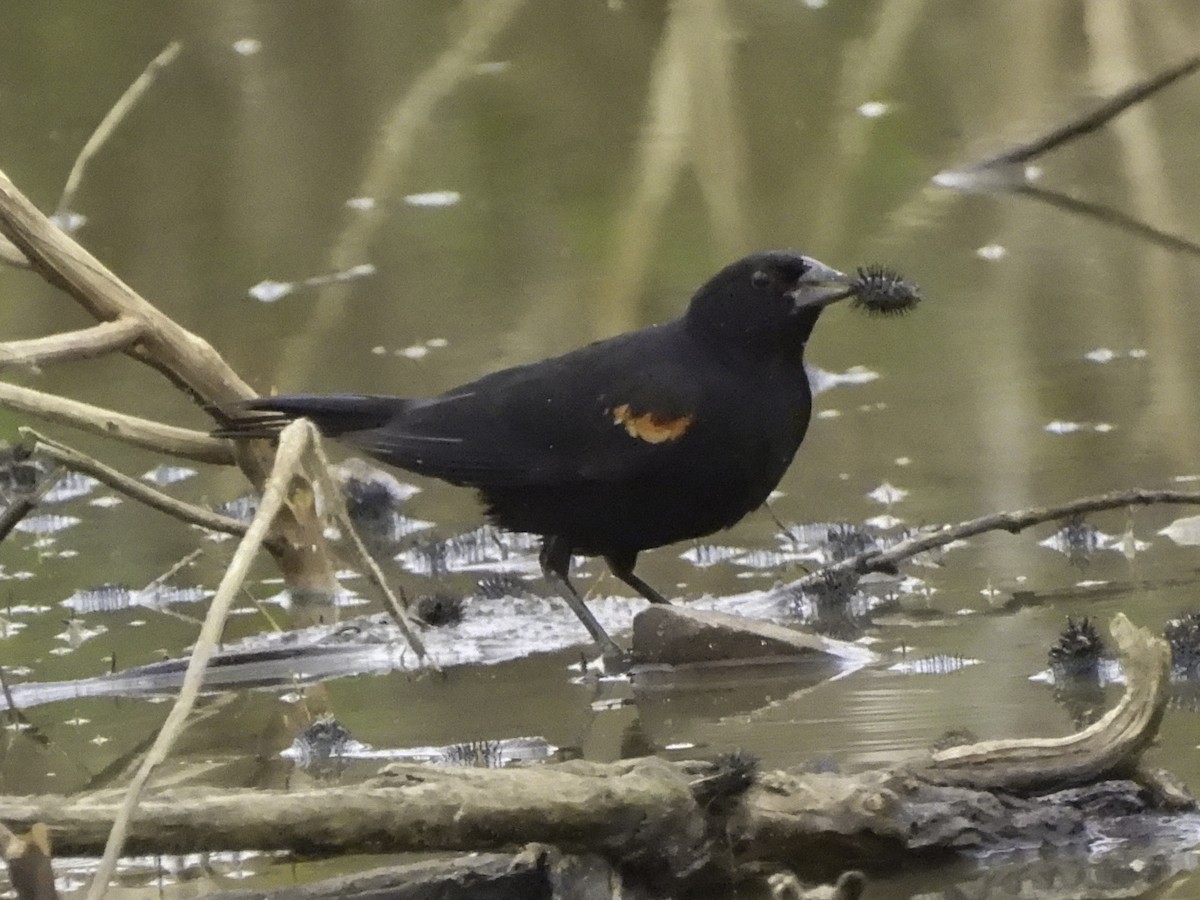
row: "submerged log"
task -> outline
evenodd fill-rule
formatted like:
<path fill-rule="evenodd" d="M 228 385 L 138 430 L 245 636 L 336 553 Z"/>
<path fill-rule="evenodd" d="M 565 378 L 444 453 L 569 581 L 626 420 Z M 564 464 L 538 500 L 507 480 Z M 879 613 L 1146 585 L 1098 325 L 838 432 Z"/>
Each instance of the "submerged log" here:
<path fill-rule="evenodd" d="M 475 854 L 379 868 L 370 871 L 287 888 L 239 890 L 205 894 L 212 900 L 409 900 L 597 900 L 620 896 L 624 900 L 639 900 L 641 893 L 625 885 L 605 861 L 596 856 L 580 857 L 565 856 L 554 848 L 541 845 L 531 845 L 517 854 Z"/>
<path fill-rule="evenodd" d="M 997 845 L 1015 837 L 1049 846 L 1080 840 L 1090 819 L 1188 804 L 1191 798 L 1156 775 L 1148 791 L 1132 779 L 1149 778 L 1138 762 L 1160 723 L 1167 697 L 1168 656 L 1165 644 L 1118 616 L 1112 627 L 1128 674 L 1127 692 L 1115 708 L 1095 725 L 1064 739 L 987 742 L 945 751 L 889 769 L 849 775 L 782 770 L 756 775 L 744 758 L 675 764 L 654 758 L 599 764 L 581 762 L 513 769 L 463 769 L 405 764 L 391 766 L 366 783 L 288 792 L 206 788 L 163 790 L 147 796 L 130 828 L 129 853 L 172 853 L 222 849 L 290 849 L 305 853 L 497 850 L 539 841 L 576 854 L 597 854 L 622 873 L 653 883 L 679 886 L 730 876 L 744 863 L 761 860 L 815 877 L 830 877 L 845 869 L 878 869 L 911 854 L 948 854 L 967 847 Z M 60 853 L 96 853 L 103 844 L 120 798 L 118 792 L 98 792 L 72 797 L 0 798 L 0 819 L 15 824 L 48 822 Z"/>

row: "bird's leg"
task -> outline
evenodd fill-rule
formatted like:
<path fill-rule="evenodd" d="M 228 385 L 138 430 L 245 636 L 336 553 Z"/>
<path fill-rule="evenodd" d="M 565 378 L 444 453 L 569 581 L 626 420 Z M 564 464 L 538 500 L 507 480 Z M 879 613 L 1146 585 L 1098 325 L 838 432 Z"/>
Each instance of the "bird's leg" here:
<path fill-rule="evenodd" d="M 612 662 L 626 663 L 629 655 L 610 637 L 578 594 L 569 580 L 569 571 L 571 559 L 571 546 L 556 536 L 546 536 L 538 558 L 544 577 L 574 612 L 600 648 L 606 664 Z"/>
<path fill-rule="evenodd" d="M 637 552 L 623 552 L 605 555 L 604 558 L 612 573 L 620 580 L 635 590 L 643 597 L 653 603 L 668 603 L 670 602 L 646 582 L 634 573 L 637 557 Z"/>

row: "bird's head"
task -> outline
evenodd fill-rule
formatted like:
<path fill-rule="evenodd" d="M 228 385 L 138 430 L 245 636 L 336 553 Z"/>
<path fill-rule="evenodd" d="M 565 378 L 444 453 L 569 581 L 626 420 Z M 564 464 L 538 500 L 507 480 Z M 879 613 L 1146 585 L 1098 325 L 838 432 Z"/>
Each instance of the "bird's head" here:
<path fill-rule="evenodd" d="M 785 353 L 798 358 L 824 306 L 855 294 L 852 278 L 809 257 L 791 251 L 773 251 L 750 255 L 731 264 L 716 274 L 696 292 L 685 315 L 687 329 L 704 341 L 723 349 L 748 351 L 756 355 Z"/>

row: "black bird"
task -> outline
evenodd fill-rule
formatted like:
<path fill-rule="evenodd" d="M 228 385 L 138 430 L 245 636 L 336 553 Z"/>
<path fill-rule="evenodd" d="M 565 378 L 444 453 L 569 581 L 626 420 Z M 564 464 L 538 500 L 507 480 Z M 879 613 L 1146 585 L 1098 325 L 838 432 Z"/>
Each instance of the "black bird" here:
<path fill-rule="evenodd" d="M 557 357 L 493 373 L 429 399 L 366 395 L 287 395 L 254 399 L 224 412 L 232 418 L 215 434 L 236 438 L 268 436 L 293 419 L 306 416 L 328 437 L 340 439 L 389 464 L 479 490 L 489 520 L 506 529 L 542 535 L 540 565 L 547 580 L 571 607 L 609 659 L 624 655 L 581 600 L 568 578 L 572 554 L 603 556 L 613 574 L 653 603 L 668 602 L 633 571 L 640 552 L 730 527 L 763 503 L 786 471 L 804 436 L 811 412 L 811 394 L 803 363 L 804 347 L 824 306 L 850 295 L 865 303 L 862 282 L 797 253 L 777 251 L 750 255 L 724 268 L 697 291 L 684 314 L 673 321 L 602 340 Z"/>

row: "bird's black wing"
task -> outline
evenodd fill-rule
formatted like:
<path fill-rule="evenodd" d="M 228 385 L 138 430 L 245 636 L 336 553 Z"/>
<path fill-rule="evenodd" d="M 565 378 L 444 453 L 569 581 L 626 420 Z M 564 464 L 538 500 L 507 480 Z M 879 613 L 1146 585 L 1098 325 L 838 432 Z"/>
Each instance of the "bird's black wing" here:
<path fill-rule="evenodd" d="M 394 465 L 461 484 L 483 487 L 509 487 L 589 481 L 613 481 L 633 477 L 646 468 L 664 465 L 696 424 L 703 389 L 686 363 L 691 341 L 671 324 L 596 343 L 557 358 L 494 373 L 433 399 L 398 401 L 394 416 L 372 428 L 344 431 L 341 438 Z"/>

